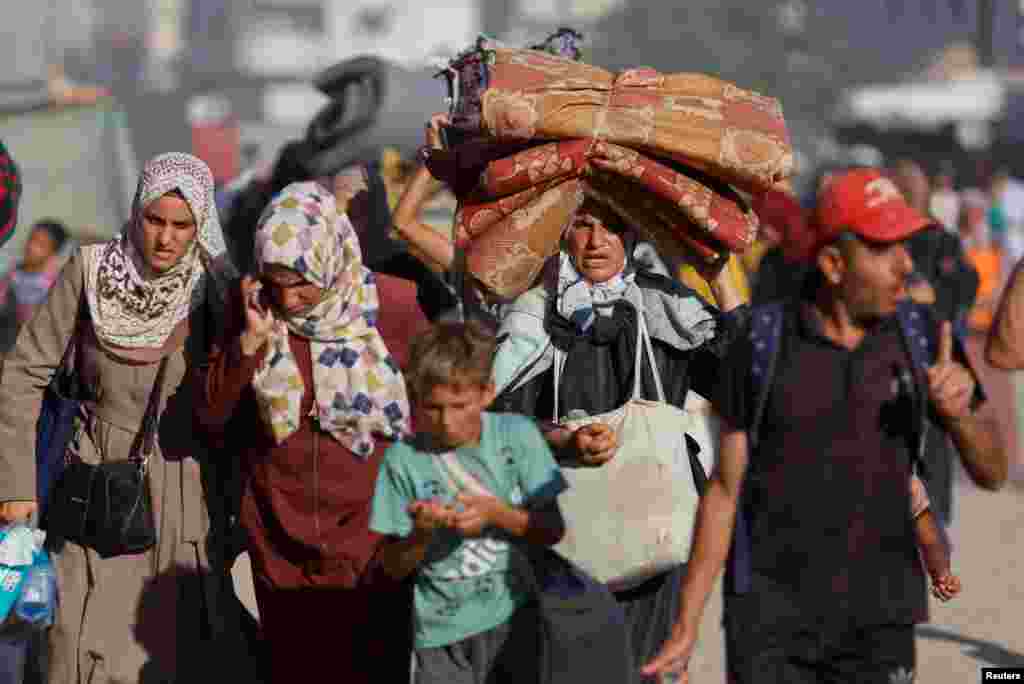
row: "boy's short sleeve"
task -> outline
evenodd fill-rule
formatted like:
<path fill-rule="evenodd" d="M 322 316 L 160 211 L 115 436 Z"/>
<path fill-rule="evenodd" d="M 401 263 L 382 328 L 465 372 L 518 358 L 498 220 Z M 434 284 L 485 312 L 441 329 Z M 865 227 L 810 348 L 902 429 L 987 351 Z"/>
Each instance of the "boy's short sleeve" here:
<path fill-rule="evenodd" d="M 507 438 L 516 442 L 514 446 L 518 455 L 519 476 L 524 505 L 535 506 L 548 503 L 568 488 L 568 484 L 555 461 L 550 448 L 536 424 L 529 418 L 504 414 L 501 419 L 507 421 Z"/>
<path fill-rule="evenodd" d="M 407 447 L 395 445 L 388 449 L 378 474 L 372 505 L 369 527 L 372 531 L 389 536 L 404 537 L 410 535 L 413 529 L 413 521 L 407 507 L 414 499 L 414 492 L 407 475 L 400 466 L 400 459 L 405 455 L 401 452 Z"/>

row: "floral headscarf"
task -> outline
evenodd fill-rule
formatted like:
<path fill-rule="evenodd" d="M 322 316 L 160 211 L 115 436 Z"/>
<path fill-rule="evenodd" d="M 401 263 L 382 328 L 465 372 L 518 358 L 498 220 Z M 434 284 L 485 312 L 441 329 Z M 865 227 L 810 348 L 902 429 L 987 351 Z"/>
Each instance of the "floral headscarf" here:
<path fill-rule="evenodd" d="M 289 344 L 289 331 L 311 340 L 315 409 L 320 427 L 363 459 L 374 450 L 374 434 L 393 440 L 408 432 L 409 408 L 404 378 L 375 326 L 379 308 L 374 274 L 364 267 L 355 230 L 346 215 L 338 210 L 334 196 L 317 182 L 301 182 L 288 185 L 272 201 L 261 217 L 255 237 L 255 258 L 260 271 L 274 264 L 297 271 L 309 282 L 326 291 L 324 299 L 310 312 L 278 321 L 272 335 L 266 361 L 252 380 L 261 414 L 279 445 L 299 428 L 302 397 L 305 390 L 302 377 Z"/>
<path fill-rule="evenodd" d="M 132 349 L 158 349 L 163 346 L 179 324 L 204 303 L 207 292 L 207 280 L 212 278 L 216 297 L 210 304 L 218 309 L 223 306 L 227 283 L 236 273 L 229 260 L 215 204 L 213 177 L 206 164 L 194 156 L 182 153 L 166 153 L 151 159 L 143 169 L 132 207 L 132 216 L 119 236 L 105 243 L 83 248 L 85 285 L 93 326 L 99 341 L 108 347 Z M 196 238 L 180 261 L 168 271 L 151 275 L 141 254 L 143 212 L 151 202 L 174 190 L 180 191 L 192 212 L 197 227 Z"/>

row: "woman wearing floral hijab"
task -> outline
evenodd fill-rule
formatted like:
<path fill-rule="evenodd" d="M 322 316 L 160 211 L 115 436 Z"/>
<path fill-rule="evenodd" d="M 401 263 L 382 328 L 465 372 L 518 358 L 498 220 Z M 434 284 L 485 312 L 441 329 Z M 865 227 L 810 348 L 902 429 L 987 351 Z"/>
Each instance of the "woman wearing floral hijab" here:
<path fill-rule="evenodd" d="M 0 518 L 8 522 L 27 518 L 36 511 L 35 427 L 44 391 L 71 339 L 77 340 L 76 369 L 90 393 L 68 456 L 91 463 L 127 460 L 141 423 L 162 362 L 166 360 L 155 450 L 147 467 L 157 538 L 156 546 L 141 554 L 102 558 L 93 550 L 67 541 L 55 556 L 60 602 L 56 625 L 50 631 L 50 683 L 86 682 L 196 681 L 214 636 L 225 631 L 224 582 L 211 522 L 217 520 L 218 496 L 207 496 L 204 486 L 206 458 L 201 444 L 192 437 L 192 412 L 185 383 L 206 354 L 206 322 L 220 314 L 224 281 L 232 276 L 215 210 L 212 176 L 204 163 L 188 154 L 164 154 L 148 162 L 141 176 L 130 220 L 120 235 L 105 243 L 83 247 L 72 256 L 38 313 L 21 331 L 0 376 Z"/>
<path fill-rule="evenodd" d="M 224 342 L 214 348 L 199 404 L 199 422 L 232 446 L 230 457 L 240 457 L 245 478 L 240 520 L 248 535 L 261 622 L 270 658 L 271 682 L 318 680 L 328 671 L 333 679 L 347 683 L 407 681 L 411 650 L 411 593 L 389 581 L 373 561 L 380 539 L 367 525 L 380 460 L 388 443 L 408 432 L 409 409 L 402 374 L 377 329 L 378 297 L 374 274 L 364 267 L 355 231 L 329 191 L 313 181 L 288 185 L 263 213 L 254 239 L 258 279 L 244 277 Z"/>

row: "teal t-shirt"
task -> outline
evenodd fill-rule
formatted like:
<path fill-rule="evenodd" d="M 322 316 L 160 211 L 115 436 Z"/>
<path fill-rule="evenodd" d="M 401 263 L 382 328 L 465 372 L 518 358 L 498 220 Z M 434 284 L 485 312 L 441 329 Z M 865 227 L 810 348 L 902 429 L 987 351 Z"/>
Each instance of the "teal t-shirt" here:
<path fill-rule="evenodd" d="M 479 538 L 467 539 L 452 530 L 439 529 L 416 574 L 414 591 L 416 648 L 431 648 L 454 643 L 501 625 L 530 597 L 522 576 L 524 559 L 501 530 L 488 530 Z M 534 505 L 552 500 L 568 487 L 543 437 L 533 421 L 520 415 L 483 413 L 480 446 L 459 448 L 455 452 L 459 463 L 495 495 L 515 506 Z M 456 494 L 439 455 L 418 449 L 414 443 L 400 441 L 389 448 L 382 463 L 373 500 L 370 527 L 380 534 L 406 538 L 413 530 L 413 521 L 406 508 L 415 500 L 439 499 L 451 504 Z"/>

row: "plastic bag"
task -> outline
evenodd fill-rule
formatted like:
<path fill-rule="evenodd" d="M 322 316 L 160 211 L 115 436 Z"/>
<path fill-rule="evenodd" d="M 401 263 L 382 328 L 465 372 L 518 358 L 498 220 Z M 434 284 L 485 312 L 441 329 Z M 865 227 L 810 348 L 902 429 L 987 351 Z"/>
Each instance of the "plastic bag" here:
<path fill-rule="evenodd" d="M 44 549 L 45 533 L 22 525 L 0 528 L 0 636 L 7 637 L 24 636 L 33 631 L 41 631 L 53 625 L 57 603 L 56 576 L 49 553 Z"/>

